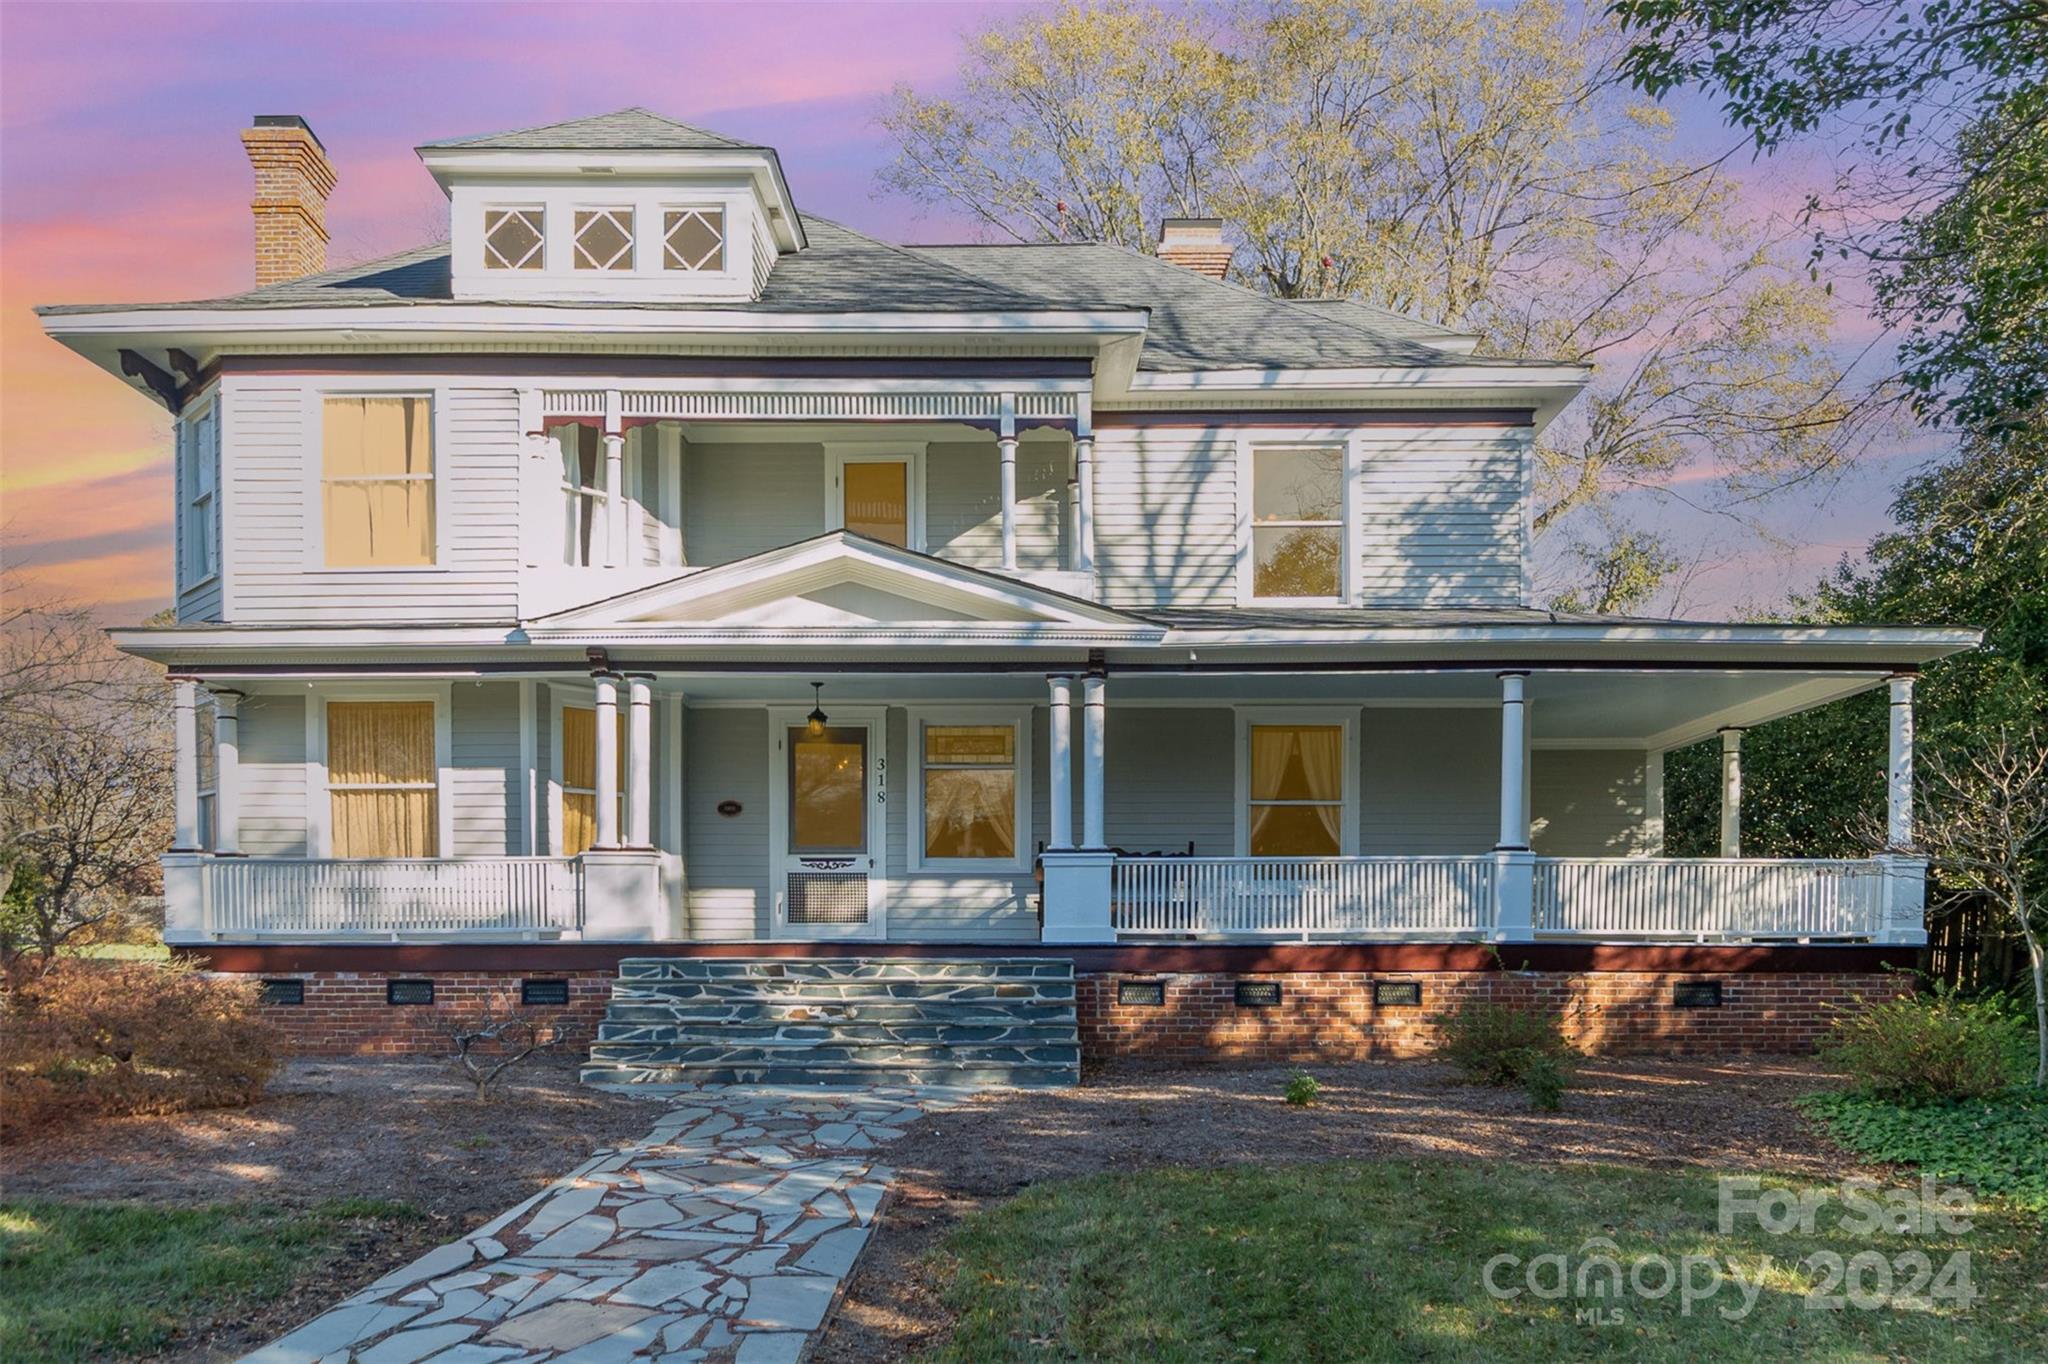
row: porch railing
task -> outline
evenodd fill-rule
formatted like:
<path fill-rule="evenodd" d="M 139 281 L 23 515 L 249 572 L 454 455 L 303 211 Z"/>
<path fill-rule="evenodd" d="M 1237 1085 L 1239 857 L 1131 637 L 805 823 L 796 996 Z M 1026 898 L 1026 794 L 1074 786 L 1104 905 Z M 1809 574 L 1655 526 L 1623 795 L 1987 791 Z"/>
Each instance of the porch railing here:
<path fill-rule="evenodd" d="M 313 859 L 224 857 L 208 860 L 200 869 L 202 931 L 212 937 L 392 937 L 455 934 L 551 936 L 579 930 L 582 920 L 582 873 L 576 858 L 504 857 L 437 859 Z"/>
<path fill-rule="evenodd" d="M 1605 858 L 1537 858 L 1534 865 L 1533 924 L 1538 936 L 1694 941 L 1876 937 L 1884 930 L 1884 875 L 1881 863 L 1851 860 Z"/>
<path fill-rule="evenodd" d="M 1493 922 L 1494 860 L 1485 856 L 1289 858 L 1181 857 L 1118 857 L 1112 869 L 1111 902 L 1113 927 L 1120 936 L 1336 938 L 1411 935 L 1477 937 L 1485 935 Z"/>

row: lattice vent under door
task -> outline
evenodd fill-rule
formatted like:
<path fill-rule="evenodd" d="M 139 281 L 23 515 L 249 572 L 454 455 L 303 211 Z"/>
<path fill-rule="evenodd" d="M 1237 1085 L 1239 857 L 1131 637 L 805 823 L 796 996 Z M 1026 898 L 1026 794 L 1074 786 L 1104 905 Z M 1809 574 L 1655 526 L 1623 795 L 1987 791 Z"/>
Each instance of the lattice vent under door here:
<path fill-rule="evenodd" d="M 868 876 L 863 872 L 791 872 L 788 877 L 788 921 L 792 924 L 864 924 L 868 922 L 869 908 Z"/>

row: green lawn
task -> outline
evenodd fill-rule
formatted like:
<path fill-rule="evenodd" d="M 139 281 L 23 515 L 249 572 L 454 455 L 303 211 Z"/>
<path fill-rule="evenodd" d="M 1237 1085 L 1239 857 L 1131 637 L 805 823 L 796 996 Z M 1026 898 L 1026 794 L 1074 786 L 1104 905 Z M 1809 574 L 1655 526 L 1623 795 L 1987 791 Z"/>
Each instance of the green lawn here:
<path fill-rule="evenodd" d="M 305 1210 L 242 1205 L 180 1210 L 127 1204 L 68 1204 L 37 1200 L 0 1201 L 0 1358 L 12 1362 L 94 1360 L 146 1355 L 169 1343 L 179 1330 L 234 1316 L 280 1297 L 301 1277 L 329 1260 L 344 1244 L 416 1221 L 420 1215 L 404 1205 L 366 1200 L 333 1201 Z"/>
<path fill-rule="evenodd" d="M 1767 1234 L 1752 1215 L 1722 1234 L 1715 1173 L 1491 1163 L 1362 1161 L 1201 1171 L 1170 1169 L 1044 1184 L 962 1225 L 948 1241 L 937 1265 L 958 1329 L 931 1360 L 1556 1360 L 1619 1356 L 1640 1360 L 2016 1360 L 2048 1354 L 2048 1234 L 2033 1215 L 2004 1202 L 1976 1209 L 1970 1231 L 1856 1235 L 1839 1227 L 1840 1204 L 1819 1213 L 1814 1234 Z M 1609 1237 L 1624 1269 L 1646 1256 L 1708 1256 L 1762 1284 L 1744 1319 L 1724 1320 L 1743 1300 L 1731 1279 L 1713 1296 L 1684 1305 L 1680 1295 L 1540 1298 L 1528 1291 L 1527 1264 L 1547 1252 L 1565 1255 L 1574 1279 L 1590 1237 Z M 1971 1311 L 1936 1304 L 1810 1309 L 1805 1296 L 1822 1282 L 1802 1262 L 1819 1251 L 1892 1262 L 1917 1250 L 1936 1268 L 1966 1249 L 1977 1302 Z M 1483 1287 L 1487 1262 L 1504 1253 L 1520 1259 L 1494 1272 L 1499 1286 L 1524 1290 L 1513 1301 L 1492 1298 Z M 1618 1301 L 1624 1318 L 1606 1325 L 1574 1318 Z M 1859 1289 L 1883 1287 L 1875 1266 L 1859 1271 Z M 1765 1188 L 1817 1188 L 1772 1177 Z M 1645 1268 L 1641 1283 L 1656 1290 L 1662 1277 Z M 1546 1265 L 1537 1276 L 1544 1288 L 1556 1281 Z M 1705 1289 L 1705 1261 L 1692 1272 Z"/>

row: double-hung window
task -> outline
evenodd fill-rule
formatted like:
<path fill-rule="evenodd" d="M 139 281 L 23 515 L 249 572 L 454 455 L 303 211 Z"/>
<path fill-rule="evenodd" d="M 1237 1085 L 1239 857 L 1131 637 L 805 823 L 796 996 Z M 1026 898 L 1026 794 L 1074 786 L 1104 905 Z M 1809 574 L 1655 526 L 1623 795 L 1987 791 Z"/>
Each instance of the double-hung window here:
<path fill-rule="evenodd" d="M 218 772 L 217 723 L 218 711 L 209 694 L 202 690 L 200 703 L 196 708 L 196 767 L 199 825 L 199 846 L 210 850 L 218 846 Z"/>
<path fill-rule="evenodd" d="M 438 788 L 436 754 L 436 704 L 430 701 L 329 701 L 325 711 L 332 854 L 338 858 L 438 856 Z"/>
<path fill-rule="evenodd" d="M 575 856 L 594 846 L 596 837 L 596 707 L 563 706 L 561 716 L 562 829 L 560 855 Z M 617 752 L 622 763 L 626 749 L 626 716 L 622 710 L 617 715 Z M 615 813 L 622 829 L 624 814 L 623 786 L 620 782 Z"/>
<path fill-rule="evenodd" d="M 435 498 L 431 400 L 416 396 L 327 397 L 323 402 L 322 483 L 325 565 L 331 568 L 431 566 L 435 561 Z"/>
<path fill-rule="evenodd" d="M 919 751 L 920 865 L 972 869 L 1013 869 L 1023 865 L 1029 830 L 1028 795 L 1022 759 L 1029 733 L 1019 720 L 986 721 L 964 716 L 959 723 L 921 722 L 916 739 Z"/>
<path fill-rule="evenodd" d="M 189 586 L 215 574 L 218 542 L 216 408 L 210 404 L 183 427 L 184 449 L 181 470 L 184 486 L 185 512 L 181 553 L 183 585 Z"/>
<path fill-rule="evenodd" d="M 1341 446 L 1288 446 L 1251 446 L 1249 475 L 1250 493 L 1249 594 L 1252 600 L 1325 604 L 1342 602 L 1345 591 L 1345 448 Z"/>
<path fill-rule="evenodd" d="M 1252 856 L 1305 857 L 1342 855 L 1345 843 L 1347 767 L 1345 726 L 1341 723 L 1251 723 L 1245 729 L 1247 748 L 1245 851 Z"/>
<path fill-rule="evenodd" d="M 585 567 L 605 565 L 608 561 L 607 469 L 601 434 L 595 426 L 584 424 L 565 424 L 551 429 L 561 451 L 564 522 L 564 562 L 570 566 Z"/>

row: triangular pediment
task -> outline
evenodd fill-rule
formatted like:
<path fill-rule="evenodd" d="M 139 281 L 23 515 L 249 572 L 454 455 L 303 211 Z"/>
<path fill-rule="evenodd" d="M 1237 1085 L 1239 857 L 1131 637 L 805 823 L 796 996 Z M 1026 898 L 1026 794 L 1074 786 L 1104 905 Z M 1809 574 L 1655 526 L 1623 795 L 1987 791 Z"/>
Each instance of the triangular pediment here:
<path fill-rule="evenodd" d="M 1147 628 L 1146 624 L 1116 611 L 1019 580 L 901 549 L 840 530 L 742 560 L 693 572 L 625 594 L 553 613 L 530 623 L 534 633 L 604 628 L 661 627 L 757 630 L 885 630 L 931 626 Z"/>

